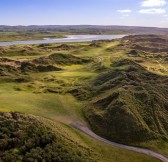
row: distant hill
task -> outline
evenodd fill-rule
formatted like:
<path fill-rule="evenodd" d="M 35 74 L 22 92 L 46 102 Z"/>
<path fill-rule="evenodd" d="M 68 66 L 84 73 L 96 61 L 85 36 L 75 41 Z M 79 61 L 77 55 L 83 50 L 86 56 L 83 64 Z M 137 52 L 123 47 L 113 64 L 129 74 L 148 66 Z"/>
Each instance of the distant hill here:
<path fill-rule="evenodd" d="M 157 52 L 160 56 L 161 58 L 161 52 L 163 52 L 168 53 L 168 35 L 164 35 L 160 36 L 156 35 L 129 35 L 131 36 L 127 36 L 122 39 L 123 41 L 124 48 L 127 49 L 129 48 L 135 50 L 139 51 L 143 52 L 142 51 L 150 53 L 155 53 L 156 56 Z M 163 57 L 166 58 L 166 57 L 167 56 Z"/>
<path fill-rule="evenodd" d="M 1 31 L 11 31 L 15 30 L 20 31 L 24 30 L 39 31 L 39 30 L 44 31 L 56 31 L 65 32 L 87 34 L 85 33 L 92 34 L 107 33 L 108 35 L 108 32 L 129 33 L 142 33 L 159 34 L 168 33 L 168 29 L 166 28 L 149 27 L 145 27 L 127 26 L 110 26 L 92 25 L 45 25 L 39 26 L 35 25 L 27 26 L 9 26 L 1 25 L 0 28 Z"/>

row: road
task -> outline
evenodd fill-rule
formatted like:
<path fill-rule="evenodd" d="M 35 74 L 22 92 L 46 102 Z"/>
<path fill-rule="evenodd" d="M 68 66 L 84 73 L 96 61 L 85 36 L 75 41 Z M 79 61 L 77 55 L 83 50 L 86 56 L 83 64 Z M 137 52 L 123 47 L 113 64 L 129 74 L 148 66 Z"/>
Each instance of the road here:
<path fill-rule="evenodd" d="M 113 142 L 112 142 L 101 137 L 97 135 L 93 132 L 86 126 L 78 123 L 72 123 L 71 126 L 81 131 L 87 135 L 95 139 L 110 145 L 120 148 L 133 151 L 144 154 L 154 157 L 164 162 L 168 162 L 168 157 L 165 156 L 156 152 L 146 149 L 136 147 L 120 144 Z"/>

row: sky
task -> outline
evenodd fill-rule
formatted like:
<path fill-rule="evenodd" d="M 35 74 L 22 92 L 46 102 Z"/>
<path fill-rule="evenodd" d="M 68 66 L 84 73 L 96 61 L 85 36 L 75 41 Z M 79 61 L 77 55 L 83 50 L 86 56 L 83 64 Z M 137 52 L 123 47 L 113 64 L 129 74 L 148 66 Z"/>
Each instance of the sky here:
<path fill-rule="evenodd" d="M 115 25 L 138 26 L 143 26 L 168 27 L 168 0 L 0 0 L 0 25 Z"/>

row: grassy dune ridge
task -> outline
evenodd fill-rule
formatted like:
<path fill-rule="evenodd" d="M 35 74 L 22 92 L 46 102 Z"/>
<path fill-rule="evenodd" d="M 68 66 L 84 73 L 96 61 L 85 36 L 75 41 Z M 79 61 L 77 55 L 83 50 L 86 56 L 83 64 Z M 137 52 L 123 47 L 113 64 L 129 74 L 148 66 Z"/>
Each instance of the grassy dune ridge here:
<path fill-rule="evenodd" d="M 153 139 L 163 139 L 167 141 L 167 101 L 168 77 L 155 75 L 147 71 L 143 68 L 134 62 L 127 60 L 121 60 L 114 65 L 111 71 L 102 74 L 95 79 L 91 85 L 89 90 L 92 94 L 92 99 L 91 104 L 94 108 L 90 108 L 85 112 L 92 125 L 93 123 L 93 128 L 102 135 L 103 135 L 112 140 L 123 143 L 131 144 L 138 142 L 149 141 Z"/>

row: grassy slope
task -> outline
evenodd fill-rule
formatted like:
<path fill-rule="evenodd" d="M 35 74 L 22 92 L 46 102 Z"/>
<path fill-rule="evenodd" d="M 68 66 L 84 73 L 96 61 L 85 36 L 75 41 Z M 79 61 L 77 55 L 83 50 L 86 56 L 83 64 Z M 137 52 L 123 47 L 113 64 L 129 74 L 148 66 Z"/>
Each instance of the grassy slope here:
<path fill-rule="evenodd" d="M 104 73 L 97 77 L 89 86 L 89 90 L 92 96 L 91 103 L 87 106 L 92 105 L 93 107 L 89 108 L 86 114 L 91 123 L 94 130 L 105 137 L 118 142 L 130 144 L 135 144 L 139 142 L 148 141 L 155 139 L 164 139 L 166 144 L 168 138 L 167 135 L 167 125 L 168 121 L 167 116 L 167 91 L 168 84 L 166 83 L 168 79 L 167 77 L 160 76 L 150 73 L 140 66 L 134 62 L 127 60 L 124 60 L 117 62 L 109 72 Z"/>
<path fill-rule="evenodd" d="M 74 138 L 68 135 L 66 131 L 58 123 L 50 122 L 44 119 L 38 117 L 16 113 L 0 113 L 0 128 L 1 132 L 0 145 L 0 159 L 3 161 L 11 161 L 15 162 L 16 161 L 44 161 L 42 160 L 49 161 L 59 161 L 57 162 L 66 161 L 81 161 L 79 162 L 86 161 L 96 161 L 96 159 L 94 151 L 84 144 L 79 142 Z"/>
<path fill-rule="evenodd" d="M 61 117 L 62 122 L 68 122 L 72 120 L 82 120 L 81 115 L 82 117 L 82 113 L 80 107 L 82 105 L 78 102 L 76 100 L 73 96 L 66 94 L 68 95 L 52 94 L 49 93 L 45 94 L 35 94 L 31 92 L 24 92 L 16 91 L 12 88 L 16 86 L 15 84 L 1 84 L 2 87 L 0 91 L 1 103 L 0 111 L 16 111 L 21 112 L 28 113 L 41 116 L 52 119 L 57 120 Z"/>

